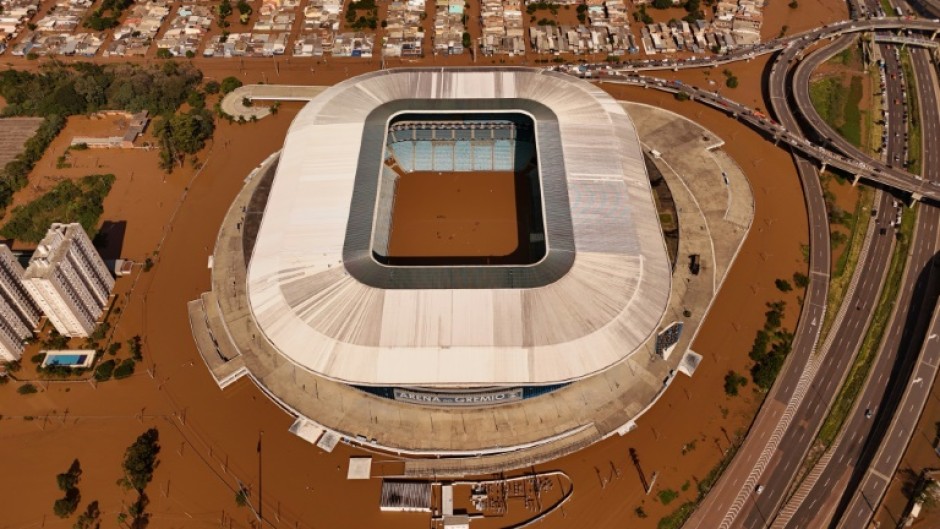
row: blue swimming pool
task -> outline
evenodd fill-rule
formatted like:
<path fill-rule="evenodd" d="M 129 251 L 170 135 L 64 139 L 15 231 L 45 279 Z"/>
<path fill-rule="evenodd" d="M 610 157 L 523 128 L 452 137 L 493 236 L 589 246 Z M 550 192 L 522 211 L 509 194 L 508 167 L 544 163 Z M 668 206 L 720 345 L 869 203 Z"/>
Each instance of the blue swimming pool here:
<path fill-rule="evenodd" d="M 56 355 L 49 358 L 43 363 L 47 366 L 53 365 L 64 366 L 79 366 L 84 365 L 89 355 L 79 354 L 72 354 L 70 355 Z"/>

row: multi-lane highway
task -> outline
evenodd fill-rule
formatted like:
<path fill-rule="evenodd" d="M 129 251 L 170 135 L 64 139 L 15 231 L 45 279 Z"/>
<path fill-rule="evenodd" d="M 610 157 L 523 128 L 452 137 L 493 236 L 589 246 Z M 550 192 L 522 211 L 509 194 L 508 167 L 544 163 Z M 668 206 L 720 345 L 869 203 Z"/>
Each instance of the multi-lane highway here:
<path fill-rule="evenodd" d="M 881 237 L 873 241 L 869 252 L 859 269 L 866 272 L 860 288 L 855 290 L 848 305 L 855 306 L 855 315 L 848 314 L 832 332 L 837 344 L 835 358 L 826 358 L 827 373 L 819 373 L 808 398 L 797 406 L 796 416 L 787 417 L 793 402 L 782 415 L 778 414 L 778 423 L 796 424 L 795 428 L 774 428 L 767 439 L 768 421 L 761 420 L 774 415 L 772 409 L 784 403 L 773 399 L 787 396 L 785 390 L 779 395 L 771 394 L 741 451 L 713 491 L 693 517 L 687 527 L 731 527 L 737 519 L 743 527 L 765 527 L 772 521 L 795 472 L 827 411 L 832 398 L 864 334 L 868 319 L 880 292 L 880 281 L 890 257 L 890 237 Z M 786 65 L 776 71 L 776 62 L 771 74 L 770 89 L 775 111 L 788 131 L 797 131 L 797 124 L 787 105 L 789 84 L 786 79 Z M 798 366 L 813 364 L 808 358 L 801 360 L 801 349 L 795 349 L 792 359 L 797 363 L 782 374 L 782 383 L 773 389 L 787 388 L 793 377 L 800 376 L 805 380 L 808 371 Z M 893 129 L 889 134 L 887 145 L 887 159 L 901 161 L 905 150 L 904 133 L 899 130 L 896 136 Z M 878 224 L 884 227 L 894 218 L 896 202 L 886 196 L 879 205 Z M 915 244 L 916 264 L 934 248 L 933 241 Z M 880 370 L 894 365 L 895 355 L 887 355 L 876 365 L 875 374 L 881 377 Z M 750 494 L 755 474 L 767 480 L 762 485 L 763 495 Z M 897 351 L 900 333 L 893 332 L 886 339 L 886 348 Z M 888 112 L 897 126 L 903 123 L 901 106 L 897 105 Z M 901 291 L 909 296 L 898 301 L 907 305 L 914 285 L 907 280 Z M 898 84 L 887 95 L 890 103 L 903 98 Z M 809 172 L 815 177 L 815 169 L 798 159 L 801 174 Z M 937 223 L 928 216 L 923 218 L 919 227 L 924 230 Z M 847 456 L 839 453 L 832 468 L 840 468 Z M 806 527 L 804 515 L 798 513 L 794 527 Z M 767 448 L 787 447 L 766 459 Z M 900 71 L 896 62 L 888 67 L 895 77 L 900 77 Z M 787 66 L 794 57 L 785 51 L 781 56 Z M 877 391 L 863 395 L 863 400 L 876 398 Z M 808 295 L 804 313 L 813 311 Z M 741 500 L 749 495 L 753 501 L 751 508 Z M 847 40 L 833 44 L 833 48 L 845 47 Z M 824 477 L 821 488 L 829 486 L 830 477 Z M 847 155 L 861 155 L 857 150 L 846 149 Z M 900 311 L 899 319 L 906 319 L 907 311 Z M 794 82 L 800 87 L 808 78 Z M 813 210 L 809 206 L 812 226 Z M 849 437 L 849 446 L 855 440 Z M 825 347 L 820 356 L 828 352 Z"/>
<path fill-rule="evenodd" d="M 858 266 L 859 277 L 844 304 L 846 308 L 830 332 L 829 338 L 810 360 L 818 364 L 819 368 L 803 398 L 797 402 L 791 419 L 779 435 L 779 441 L 762 469 L 758 478 L 763 494 L 756 494 L 756 489 L 744 487 L 738 492 L 737 499 L 746 498 L 736 513 L 732 511 L 727 512 L 724 519 L 728 527 L 764 527 L 770 524 L 817 431 L 861 342 L 890 257 L 891 237 L 876 236 L 870 243 Z M 783 125 L 792 130 L 799 130 L 798 124 L 787 103 L 786 95 L 788 58 L 784 56 L 777 59 L 782 65 L 772 68 L 771 96 L 773 109 Z M 893 203 L 889 197 L 884 196 L 877 206 L 880 223 L 888 224 Z M 813 178 L 818 178 L 815 168 L 806 168 L 806 161 L 797 159 L 797 164 L 801 172 L 810 172 Z M 828 220 L 824 217 L 815 228 L 828 234 Z"/>
<path fill-rule="evenodd" d="M 848 418 L 842 436 L 817 466 L 817 470 L 790 501 L 775 522 L 773 527 L 824 527 L 832 515 L 841 496 L 833 491 L 844 490 L 850 475 L 870 433 L 871 426 L 889 413 L 886 407 L 876 405 L 883 400 L 884 390 L 897 357 L 901 339 L 901 331 L 908 316 L 914 284 L 910 281 L 915 275 L 908 277 L 901 289 L 896 313 L 888 327 L 889 331 L 876 358 L 871 375 L 874 384 L 867 384 L 858 400 L 855 412 Z M 886 157 L 903 159 L 906 148 L 906 126 L 900 106 L 891 103 L 902 97 L 903 87 L 899 82 L 886 83 L 885 100 L 889 103 L 886 127 Z M 821 63 L 851 43 L 845 41 L 838 42 L 810 56 L 796 68 L 793 79 L 797 98 L 808 92 L 809 74 Z M 886 46 L 881 49 L 882 53 L 893 60 L 887 63 L 886 74 L 898 81 L 903 77 L 893 49 Z M 826 125 L 824 135 L 833 137 L 833 142 L 844 151 L 855 149 Z M 887 219 L 894 219 L 895 208 L 881 203 L 879 225 L 886 228 Z M 810 105 L 805 119 L 812 124 L 824 123 Z M 933 244 L 915 244 L 915 256 L 924 256 Z M 876 290 L 868 301 L 873 305 L 878 295 Z"/>
<path fill-rule="evenodd" d="M 882 368 L 878 376 L 892 376 L 891 384 L 883 389 L 878 382 L 868 389 L 874 392 L 884 389 L 883 400 L 891 411 L 876 427 L 855 473 L 849 498 L 844 499 L 837 512 L 840 528 L 863 527 L 870 519 L 881 500 L 907 446 L 924 406 L 937 370 L 936 330 L 925 330 L 927 315 L 931 314 L 937 302 L 937 253 L 940 249 L 940 208 L 924 207 L 919 220 L 906 285 L 898 301 L 900 307 L 910 311 L 905 331 L 912 334 L 900 343 L 901 359 L 893 372 Z M 923 139 L 922 159 L 925 178 L 940 182 L 940 152 L 934 148 L 940 133 L 940 100 L 937 91 L 936 70 L 924 50 L 912 50 L 912 63 L 916 79 Z M 914 290 L 913 299 L 905 304 L 908 289 Z"/>

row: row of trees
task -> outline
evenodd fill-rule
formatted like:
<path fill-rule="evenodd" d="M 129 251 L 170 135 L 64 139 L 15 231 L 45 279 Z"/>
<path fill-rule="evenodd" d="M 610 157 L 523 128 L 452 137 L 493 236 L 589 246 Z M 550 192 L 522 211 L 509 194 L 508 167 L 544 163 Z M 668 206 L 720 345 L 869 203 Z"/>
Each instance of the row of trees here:
<path fill-rule="evenodd" d="M 158 463 L 157 457 L 160 451 L 158 429 L 151 428 L 142 434 L 126 449 L 122 465 L 123 475 L 117 483 L 126 490 L 133 490 L 137 492 L 137 498 L 126 510 L 119 513 L 117 519 L 118 524 L 133 529 L 145 529 L 149 522 L 150 515 L 145 511 L 149 501 L 145 492 L 146 487 L 152 480 L 154 471 Z M 53 507 L 54 513 L 61 518 L 68 518 L 77 510 L 81 497 L 77 486 L 82 473 L 81 465 L 76 458 L 65 473 L 57 474 L 57 486 L 66 494 L 63 498 L 56 500 Z M 97 501 L 91 501 L 76 520 L 73 529 L 98 529 L 101 524 L 101 512 Z"/>
<path fill-rule="evenodd" d="M 792 347 L 793 334 L 781 327 L 786 304 L 783 300 L 766 304 L 769 310 L 765 314 L 765 327 L 759 331 L 752 346 L 749 356 L 755 363 L 751 370 L 752 379 L 759 388 L 767 390 L 771 387 L 784 362 Z"/>
<path fill-rule="evenodd" d="M 148 526 L 150 515 L 146 511 L 149 500 L 145 491 L 146 487 L 152 480 L 154 471 L 158 463 L 157 457 L 160 451 L 159 434 L 157 428 L 150 428 L 138 437 L 134 443 L 126 449 L 122 467 L 125 475 L 117 481 L 124 489 L 136 491 L 138 498 L 128 507 L 126 512 L 121 512 L 118 516 L 118 522 L 122 525 L 126 524 L 132 529 L 143 529 Z"/>
<path fill-rule="evenodd" d="M 142 66 L 130 64 L 100 65 L 88 63 L 77 63 L 73 65 L 52 64 L 41 67 L 38 73 L 15 70 L 0 71 L 0 93 L 7 102 L 1 116 L 66 116 L 89 113 L 107 109 L 117 109 L 135 112 L 147 109 L 153 116 L 175 111 L 191 91 L 202 79 L 202 72 L 187 63 L 168 61 L 156 66 Z"/>
<path fill-rule="evenodd" d="M 68 470 L 64 473 L 58 474 L 56 478 L 58 488 L 65 494 L 63 498 L 58 499 L 54 502 L 53 511 L 56 515 L 62 518 L 66 518 L 76 511 L 81 498 L 80 492 L 77 486 L 81 477 L 82 471 L 79 461 L 75 459 Z"/>
<path fill-rule="evenodd" d="M 25 242 L 39 242 L 45 234 L 50 224 L 54 222 L 79 222 L 91 237 L 95 233 L 98 221 L 103 211 L 103 202 L 110 190 L 115 179 L 114 174 L 97 174 L 84 177 L 77 181 L 65 180 L 60 182 L 51 190 L 32 202 L 15 208 L 10 219 L 0 230 L 0 235 Z"/>

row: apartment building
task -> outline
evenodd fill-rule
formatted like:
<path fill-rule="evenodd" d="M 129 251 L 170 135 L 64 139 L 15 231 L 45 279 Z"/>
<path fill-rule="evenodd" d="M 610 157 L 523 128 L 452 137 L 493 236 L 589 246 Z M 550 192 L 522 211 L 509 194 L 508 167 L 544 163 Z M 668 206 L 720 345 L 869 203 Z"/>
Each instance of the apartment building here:
<path fill-rule="evenodd" d="M 0 244 L 0 360 L 11 361 L 18 360 L 22 355 L 25 340 L 31 337 L 41 316 L 40 310 L 27 291 L 22 281 L 25 271 L 7 245 Z"/>
<path fill-rule="evenodd" d="M 24 286 L 36 304 L 46 315 L 60 334 L 71 337 L 86 337 L 92 333 L 98 320 L 107 304 L 114 285 L 114 279 L 79 223 L 64 224 L 54 223 L 40 243 L 31 259 L 23 277 Z"/>

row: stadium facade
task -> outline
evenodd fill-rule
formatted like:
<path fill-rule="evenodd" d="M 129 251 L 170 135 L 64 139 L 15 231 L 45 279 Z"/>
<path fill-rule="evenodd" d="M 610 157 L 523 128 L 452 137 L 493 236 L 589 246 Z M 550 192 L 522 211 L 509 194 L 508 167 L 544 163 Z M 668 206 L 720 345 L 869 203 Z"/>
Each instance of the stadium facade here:
<path fill-rule="evenodd" d="M 637 351 L 653 356 L 670 294 L 671 270 L 634 124 L 618 102 L 592 84 L 554 72 L 522 68 L 441 69 L 392 69 L 360 76 L 331 87 L 309 102 L 294 120 L 278 158 L 266 166 L 274 176 L 245 199 L 235 227 L 223 225 L 215 255 L 212 291 L 190 305 L 190 318 L 199 349 L 221 387 L 247 374 L 274 400 L 297 418 L 296 433 L 313 441 L 324 432 L 401 453 L 432 454 L 495 453 L 552 442 L 567 436 L 583 442 L 627 428 L 626 421 L 648 407 L 648 402 L 622 403 L 614 418 L 600 427 L 566 409 L 554 425 L 539 417 L 539 426 L 502 443 L 499 432 L 466 432 L 466 421 L 499 409 L 503 419 L 527 416 L 550 401 L 553 407 L 596 379 L 605 387 L 632 382 L 620 370 Z M 433 261 L 389 259 L 387 254 L 398 179 L 407 171 L 476 172 L 502 169 L 527 172 L 533 207 L 519 243 L 535 248 L 536 259 L 491 263 L 453 259 Z M 444 408 L 447 414 L 436 420 L 463 419 L 465 436 L 445 429 L 428 437 L 423 426 Z M 636 385 L 661 392 L 662 376 L 631 369 Z M 421 429 L 408 437 L 377 426 L 379 417 L 395 415 L 398 427 Z M 328 391 L 340 397 L 345 414 L 329 408 Z M 354 418 L 356 408 L 369 408 L 369 423 Z M 263 209 L 259 226 L 251 226 L 250 212 Z"/>

